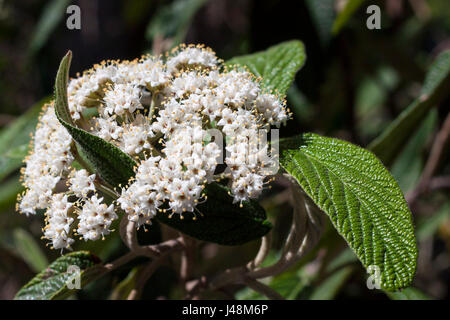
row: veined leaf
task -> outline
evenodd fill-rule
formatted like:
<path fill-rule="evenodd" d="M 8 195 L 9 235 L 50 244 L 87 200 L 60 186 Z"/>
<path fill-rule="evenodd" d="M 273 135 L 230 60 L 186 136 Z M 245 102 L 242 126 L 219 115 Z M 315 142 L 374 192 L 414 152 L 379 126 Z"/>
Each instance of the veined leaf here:
<path fill-rule="evenodd" d="M 389 166 L 402 149 L 408 140 L 420 125 L 425 118 L 430 109 L 447 96 L 450 88 L 450 50 L 442 53 L 438 56 L 427 74 L 420 96 L 390 124 L 382 134 L 369 144 L 368 149 L 372 151 L 382 160 L 385 165 Z"/>
<path fill-rule="evenodd" d="M 372 265 L 380 267 L 382 288 L 394 290 L 408 286 L 413 278 L 416 270 L 417 250 L 410 211 L 398 184 L 377 158 L 371 152 L 346 142 L 313 134 L 305 134 L 301 136 L 281 141 L 280 165 L 293 176 L 315 204 L 329 216 L 334 226 L 348 243 L 366 268 Z"/>
<path fill-rule="evenodd" d="M 170 218 L 165 214 L 161 213 L 157 215 L 157 219 L 162 222 L 188 235 L 201 240 L 208 241 L 224 245 L 239 245 L 260 238 L 270 231 L 272 225 L 266 220 L 266 215 L 264 209 L 255 201 L 244 201 L 241 208 L 239 203 L 233 204 L 231 196 L 228 193 L 228 189 L 216 183 L 212 183 L 206 187 L 207 201 L 197 206 L 202 215 L 197 214 L 196 220 L 193 220 L 193 213 L 188 213 L 184 214 L 184 219 L 181 219 L 176 216 Z"/>
<path fill-rule="evenodd" d="M 68 77 L 71 59 L 71 54 L 70 50 L 62 60 L 56 77 L 55 92 L 55 109 L 56 115 L 61 124 L 66 128 L 90 162 L 95 168 L 100 177 L 113 186 L 125 185 L 134 174 L 133 168 L 137 165 L 132 158 L 115 146 L 98 137 L 91 134 L 79 128 L 75 127 L 69 111 L 67 99 L 67 87 Z"/>
<path fill-rule="evenodd" d="M 262 77 L 262 86 L 267 89 L 275 91 L 284 96 L 292 82 L 297 72 L 304 64 L 306 59 L 306 55 L 303 43 L 297 40 L 293 40 L 276 45 L 267 49 L 267 50 L 248 55 L 241 56 L 233 58 L 226 63 L 229 66 L 235 65 L 246 66 L 256 77 Z"/>
<path fill-rule="evenodd" d="M 73 278 L 79 275 L 81 278 L 80 283 L 82 287 L 104 272 L 103 267 L 97 257 L 86 251 L 78 251 L 62 256 L 49 265 L 47 269 L 44 270 L 37 275 L 18 292 L 15 299 L 20 300 L 46 300 L 61 299 L 66 297 L 75 292 L 75 291 L 68 288 L 68 283 L 72 283 Z M 70 266 L 78 267 L 81 273 L 74 272 L 75 268 Z"/>

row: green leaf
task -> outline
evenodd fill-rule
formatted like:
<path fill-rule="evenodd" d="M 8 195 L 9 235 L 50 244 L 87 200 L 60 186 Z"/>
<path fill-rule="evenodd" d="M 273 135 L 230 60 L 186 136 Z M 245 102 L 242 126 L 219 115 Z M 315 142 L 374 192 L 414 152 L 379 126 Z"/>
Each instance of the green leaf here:
<path fill-rule="evenodd" d="M 30 138 L 30 134 L 34 131 L 38 121 L 38 117 L 44 104 L 50 100 L 45 98 L 31 107 L 29 111 L 17 119 L 6 128 L 2 129 L 0 132 L 0 180 L 1 180 L 22 166 L 24 157 L 27 155 Z"/>
<path fill-rule="evenodd" d="M 183 41 L 188 30 L 191 22 L 194 16 L 198 11 L 206 2 L 206 0 L 176 0 L 158 10 L 152 18 L 146 30 L 146 39 L 152 41 L 157 37 L 161 37 L 165 39 L 171 38 L 172 42 L 172 46 L 178 45 L 179 43 Z"/>
<path fill-rule="evenodd" d="M 332 300 L 338 293 L 340 289 L 345 283 L 352 274 L 354 270 L 353 266 L 346 266 L 334 272 L 325 279 L 322 283 L 315 287 L 309 298 L 311 300 Z"/>
<path fill-rule="evenodd" d="M 21 228 L 16 228 L 13 233 L 14 241 L 14 248 L 18 251 L 19 255 L 23 258 L 33 271 L 38 272 L 44 269 L 48 265 L 48 261 L 46 257 L 39 246 L 36 242 L 32 235 L 25 230 Z"/>
<path fill-rule="evenodd" d="M 223 245 L 239 245 L 260 238 L 269 232 L 271 228 L 271 224 L 266 220 L 266 215 L 264 209 L 255 201 L 246 201 L 242 203 L 242 209 L 238 203 L 232 204 L 232 198 L 228 193 L 228 189 L 216 183 L 212 183 L 206 187 L 207 201 L 197 206 L 202 215 L 196 214 L 197 219 L 193 220 L 193 213 L 184 213 L 184 219 L 181 219 L 176 216 L 169 218 L 167 214 L 161 213 L 156 216 L 158 220 L 188 235 L 201 240 L 217 243 Z"/>
<path fill-rule="evenodd" d="M 405 145 L 409 139 L 417 129 L 425 118 L 430 109 L 447 96 L 450 88 L 450 51 L 445 51 L 438 56 L 427 74 L 420 96 L 390 124 L 386 130 L 369 145 L 368 149 L 372 151 L 382 160 L 385 165 L 389 166 Z"/>
<path fill-rule="evenodd" d="M 417 227 L 417 237 L 419 241 L 423 241 L 433 236 L 442 224 L 448 219 L 450 219 L 450 201 L 448 201 L 436 212 L 432 216 L 419 220 Z"/>
<path fill-rule="evenodd" d="M 21 176 L 17 175 L 3 181 L 0 185 L 0 215 L 3 213 L 10 214 L 10 212 L 4 210 L 10 208 L 15 204 L 17 200 L 17 196 L 20 192 L 24 190 L 24 188 L 19 180 Z"/>
<path fill-rule="evenodd" d="M 398 184 L 377 158 L 369 151 L 340 140 L 309 133 L 298 137 L 282 140 L 280 148 L 280 165 L 296 179 L 302 188 L 318 207 L 329 216 L 335 228 L 348 243 L 366 268 L 372 265 L 379 266 L 381 273 L 381 284 L 385 289 L 392 290 L 408 286 L 411 282 L 416 271 L 417 250 L 410 211 Z"/>
<path fill-rule="evenodd" d="M 334 8 L 335 4 L 335 0 L 324 0 L 320 1 L 312 0 L 306 0 L 305 3 L 308 8 L 308 10 L 322 45 L 327 46 L 331 38 L 331 34 L 332 26 L 336 16 Z"/>
<path fill-rule="evenodd" d="M 66 285 L 78 274 L 67 269 L 71 266 L 75 266 L 80 269 L 81 283 L 82 287 L 103 273 L 104 269 L 97 257 L 86 251 L 78 251 L 62 256 L 49 265 L 48 268 L 39 273 L 18 292 L 15 299 L 20 300 L 45 300 L 62 299 L 74 293 L 76 289 L 70 290 Z"/>
<path fill-rule="evenodd" d="M 137 165 L 132 158 L 115 146 L 102 139 L 74 126 L 73 121 L 70 115 L 67 99 L 67 87 L 68 77 L 71 59 L 71 54 L 70 50 L 62 60 L 56 77 L 55 90 L 55 109 L 56 115 L 61 124 L 66 128 L 89 161 L 94 167 L 101 178 L 113 186 L 126 185 L 128 181 L 134 174 L 133 168 Z"/>
<path fill-rule="evenodd" d="M 133 289 L 136 288 L 137 281 L 137 277 L 139 274 L 140 270 L 143 266 L 139 266 L 134 268 L 133 268 L 126 277 L 126 278 L 119 282 L 117 285 L 112 291 L 110 296 L 110 300 L 126 300 Z"/>
<path fill-rule="evenodd" d="M 345 5 L 344 7 L 339 13 L 336 19 L 333 24 L 332 29 L 332 34 L 335 34 L 334 35 L 338 34 L 352 16 L 364 2 L 366 0 L 348 0 Z"/>
<path fill-rule="evenodd" d="M 433 135 L 437 122 L 437 110 L 431 110 L 417 130 L 417 131 L 410 139 L 396 159 L 390 170 L 392 174 L 396 179 L 403 192 L 406 193 L 415 188 L 420 178 L 424 165 L 423 153 L 425 148 L 426 148 L 428 139 Z"/>
<path fill-rule="evenodd" d="M 45 44 L 51 34 L 60 22 L 65 16 L 66 9 L 70 2 L 69 0 L 55 0 L 51 1 L 48 1 L 46 5 L 43 10 L 38 23 L 35 28 L 32 36 L 28 50 L 30 55 L 32 55 L 39 51 Z"/>
<path fill-rule="evenodd" d="M 303 43 L 297 40 L 285 42 L 269 48 L 267 50 L 248 55 L 241 56 L 233 58 L 225 64 L 229 66 L 238 65 L 247 67 L 256 77 L 262 77 L 262 87 L 269 90 L 275 91 L 284 96 L 294 79 L 295 75 L 299 69 L 303 66 L 306 59 L 306 55 Z"/>
<path fill-rule="evenodd" d="M 418 289 L 413 287 L 409 287 L 397 292 L 389 292 L 385 291 L 386 295 L 392 300 L 431 300 L 433 299 Z"/>

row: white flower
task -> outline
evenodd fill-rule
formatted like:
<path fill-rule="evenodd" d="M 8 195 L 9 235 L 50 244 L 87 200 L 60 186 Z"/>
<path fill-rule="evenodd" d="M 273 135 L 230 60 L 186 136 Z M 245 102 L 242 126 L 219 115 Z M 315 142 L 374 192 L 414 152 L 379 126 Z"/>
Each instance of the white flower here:
<path fill-rule="evenodd" d="M 91 191 L 95 192 L 96 191 L 95 187 L 94 182 L 96 175 L 94 174 L 90 175 L 84 168 L 80 170 L 74 170 L 69 180 L 69 187 L 72 192 L 78 197 L 85 198 L 88 194 Z"/>
<path fill-rule="evenodd" d="M 52 242 L 53 249 L 69 249 L 74 240 L 70 236 L 70 227 L 74 220 L 69 214 L 74 204 L 68 202 L 68 196 L 62 193 L 52 195 L 51 204 L 46 213 L 46 225 L 44 228 L 44 237 Z"/>
<path fill-rule="evenodd" d="M 215 54 L 212 50 L 206 48 L 190 46 L 179 52 L 174 56 L 170 58 L 167 62 L 168 69 L 174 72 L 181 67 L 186 66 L 200 66 L 209 68 L 213 68 L 217 66 L 219 62 Z"/>
<path fill-rule="evenodd" d="M 34 135 L 33 150 L 26 160 L 26 166 L 22 171 L 26 191 L 19 199 L 18 210 L 28 215 L 35 214 L 37 209 L 47 209 L 44 236 L 51 241 L 55 248 L 69 248 L 73 241 L 70 228 L 79 214 L 77 232 L 83 240 L 97 240 L 111 233 L 111 224 L 117 217 L 115 205 L 107 205 L 97 193 L 104 192 L 113 197 L 116 191 L 120 194 L 115 204 L 126 212 L 127 219 L 136 222 L 137 227 L 150 223 L 158 212 L 182 215 L 186 212 L 195 212 L 197 205 L 204 200 L 203 191 L 207 184 L 226 177 L 235 203 L 257 198 L 261 194 L 267 176 L 273 174 L 267 169 L 276 159 L 267 158 L 268 145 L 259 138 L 258 129 L 269 129 L 271 125 L 279 126 L 289 118 L 284 99 L 262 90 L 260 81 L 248 72 L 224 68 L 212 50 L 201 46 L 181 46 L 168 54 L 166 59 L 148 56 L 131 61 L 114 61 L 102 62 L 68 83 L 69 110 L 75 125 L 111 143 L 136 160 L 135 177 L 126 185 L 115 191 L 99 176 L 94 186 L 97 175 L 71 165 L 75 159 L 80 166 L 84 164 L 69 133 L 56 118 L 53 104 L 45 107 Z M 222 142 L 226 147 L 226 159 L 221 159 L 223 151 Z M 221 134 L 225 141 L 216 141 Z M 216 134 L 211 134 L 210 129 L 214 129 Z"/>
<path fill-rule="evenodd" d="M 113 89 L 106 91 L 104 98 L 106 106 L 104 110 L 105 115 L 123 115 L 127 111 L 131 113 L 135 112 L 137 109 L 141 109 L 143 108 L 140 102 L 140 98 L 141 92 L 139 88 L 135 85 L 131 84 L 116 84 Z"/>
<path fill-rule="evenodd" d="M 111 232 L 110 228 L 113 221 L 118 218 L 118 217 L 114 210 L 114 205 L 112 204 L 108 206 L 103 202 L 103 198 L 99 198 L 95 195 L 90 198 L 91 199 L 86 200 L 78 217 L 79 219 L 79 223 L 77 233 L 82 236 L 84 240 L 98 240 Z"/>

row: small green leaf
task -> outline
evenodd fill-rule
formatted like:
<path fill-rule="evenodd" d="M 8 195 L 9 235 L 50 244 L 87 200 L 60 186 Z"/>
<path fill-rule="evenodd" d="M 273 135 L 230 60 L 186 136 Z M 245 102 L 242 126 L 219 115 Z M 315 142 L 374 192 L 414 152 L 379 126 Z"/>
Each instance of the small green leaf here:
<path fill-rule="evenodd" d="M 62 60 L 56 77 L 55 90 L 55 109 L 56 115 L 61 124 L 66 128 L 89 161 L 94 167 L 101 178 L 113 186 L 126 185 L 129 180 L 135 174 L 133 169 L 136 165 L 135 161 L 128 155 L 115 146 L 98 137 L 91 134 L 79 128 L 75 127 L 69 111 L 67 99 L 67 86 L 71 57 L 70 50 Z"/>
<path fill-rule="evenodd" d="M 418 221 L 417 228 L 417 237 L 419 241 L 423 241 L 428 239 L 434 236 L 441 225 L 445 223 L 445 221 L 450 220 L 450 201 L 448 201 L 438 210 L 429 217 L 424 218 Z"/>
<path fill-rule="evenodd" d="M 142 266 L 138 266 L 138 267 L 133 268 L 126 277 L 126 278 L 119 282 L 113 290 L 110 296 L 110 300 L 127 300 L 128 297 L 132 290 L 136 287 L 137 281 L 137 277 Z"/>
<path fill-rule="evenodd" d="M 29 111 L 17 119 L 6 128 L 5 128 L 0 131 L 0 180 L 4 178 L 22 166 L 24 157 L 27 156 L 30 139 L 30 135 L 35 129 L 42 107 L 49 99 L 45 98 L 31 107 Z"/>
<path fill-rule="evenodd" d="M 331 34 L 332 26 L 336 16 L 334 8 L 335 4 L 335 0 L 324 0 L 320 1 L 312 0 L 306 0 L 305 3 L 308 8 L 309 14 L 311 17 L 317 33 L 321 42 L 324 47 L 328 45 L 331 38 Z"/>
<path fill-rule="evenodd" d="M 420 96 L 389 125 L 380 136 L 378 136 L 367 148 L 375 153 L 385 165 L 389 166 L 405 145 L 409 139 L 417 129 L 425 118 L 430 109 L 437 104 L 443 99 L 448 96 L 448 92 L 450 88 L 450 51 L 445 51 L 438 56 L 427 74 Z"/>
<path fill-rule="evenodd" d="M 206 0 L 176 0 L 158 10 L 152 18 L 146 30 L 146 40 L 153 41 L 158 37 L 162 37 L 162 39 L 172 39 L 172 46 L 176 46 L 183 41 L 188 30 L 191 22 L 194 16 L 198 11 L 206 2 Z"/>
<path fill-rule="evenodd" d="M 381 163 L 371 152 L 346 142 L 309 133 L 298 137 L 282 140 L 280 150 L 280 165 L 296 179 L 302 188 L 320 209 L 328 214 L 334 226 L 348 243 L 366 268 L 372 265 L 379 267 L 381 272 L 381 283 L 384 288 L 390 290 L 406 287 L 411 283 L 416 270 L 417 248 L 413 229 L 411 213 L 396 181 Z"/>
<path fill-rule="evenodd" d="M 14 247 L 18 252 L 20 256 L 24 259 L 33 271 L 38 272 L 42 270 L 48 265 L 48 261 L 46 257 L 39 246 L 36 242 L 32 235 L 25 230 L 21 228 L 16 228 L 13 233 L 14 241 Z"/>
<path fill-rule="evenodd" d="M 333 300 L 338 293 L 340 289 L 346 282 L 354 271 L 354 266 L 347 266 L 333 272 L 326 278 L 316 287 L 315 287 L 313 291 L 309 297 L 310 300 Z"/>
<path fill-rule="evenodd" d="M 81 283 L 81 287 L 92 281 L 105 271 L 100 263 L 100 259 L 88 252 L 84 251 L 78 251 L 62 256 L 49 265 L 48 268 L 42 271 L 23 287 L 18 292 L 15 299 L 20 300 L 44 300 L 63 299 L 76 291 L 70 290 L 67 285 L 76 274 L 69 269 L 70 266 L 75 266 L 80 269 Z"/>
<path fill-rule="evenodd" d="M 366 0 L 348 0 L 345 5 L 344 7 L 339 13 L 336 19 L 333 24 L 332 29 L 332 34 L 337 35 L 340 31 L 345 25 L 351 17 L 365 1 Z"/>
<path fill-rule="evenodd" d="M 0 183 L 0 216 L 2 213 L 9 214 L 11 213 L 5 209 L 13 207 L 17 200 L 17 196 L 20 192 L 24 190 L 23 185 L 19 182 L 20 176 L 16 175 Z"/>
<path fill-rule="evenodd" d="M 413 287 L 409 287 L 400 291 L 394 292 L 386 292 L 385 290 L 386 295 L 392 300 L 431 300 L 433 299 L 418 289 Z"/>
<path fill-rule="evenodd" d="M 235 65 L 246 66 L 256 77 L 262 77 L 262 86 L 266 89 L 275 91 L 284 96 L 294 79 L 295 75 L 299 69 L 303 66 L 306 59 L 306 55 L 303 43 L 297 40 L 293 40 L 276 45 L 267 49 L 267 50 L 248 55 L 241 56 L 233 58 L 226 63 L 229 66 Z"/>
<path fill-rule="evenodd" d="M 196 213 L 197 219 L 193 220 L 193 213 L 184 213 L 184 219 L 181 219 L 176 216 L 170 218 L 165 214 L 161 213 L 156 216 L 158 220 L 188 235 L 201 240 L 217 243 L 223 245 L 239 245 L 260 238 L 269 232 L 271 228 L 271 224 L 266 220 L 266 215 L 264 209 L 255 201 L 242 202 L 242 209 L 238 203 L 232 204 L 232 198 L 228 193 L 228 189 L 216 183 L 212 183 L 206 187 L 207 201 L 197 206 L 197 208 L 203 215 Z"/>
<path fill-rule="evenodd" d="M 47 1 L 47 2 L 40 16 L 39 21 L 35 28 L 31 38 L 30 44 L 28 50 L 30 55 L 32 55 L 39 51 L 45 44 L 52 33 L 64 17 L 66 9 L 70 2 L 69 0 L 55 0 L 51 1 Z"/>

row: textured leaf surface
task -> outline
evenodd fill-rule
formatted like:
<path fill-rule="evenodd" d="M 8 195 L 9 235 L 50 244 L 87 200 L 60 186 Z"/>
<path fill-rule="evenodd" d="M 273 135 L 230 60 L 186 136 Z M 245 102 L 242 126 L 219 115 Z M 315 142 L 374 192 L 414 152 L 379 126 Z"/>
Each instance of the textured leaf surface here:
<path fill-rule="evenodd" d="M 90 253 L 85 251 L 78 251 L 62 256 L 49 265 L 48 268 L 36 275 L 30 282 L 20 289 L 15 298 L 19 300 L 45 300 L 60 299 L 69 296 L 73 291 L 68 288 L 67 284 L 76 273 L 68 271 L 69 266 L 76 266 L 80 268 L 81 282 L 82 287 L 86 284 L 94 279 L 104 271 L 98 258 Z"/>
<path fill-rule="evenodd" d="M 193 221 L 191 213 L 184 214 L 184 219 L 180 219 L 175 215 L 169 219 L 167 214 L 161 213 L 157 215 L 158 220 L 188 235 L 201 240 L 212 242 L 224 245 L 239 245 L 260 238 L 270 231 L 272 225 L 266 220 L 266 215 L 264 209 L 255 201 L 243 202 L 243 207 L 240 208 L 239 203 L 233 204 L 231 196 L 228 193 L 228 189 L 218 184 L 213 183 L 207 186 L 206 193 L 208 200 L 204 203 L 198 205 L 197 207 L 204 216 L 197 215 L 197 219 Z"/>
<path fill-rule="evenodd" d="M 248 55 L 236 57 L 228 61 L 226 65 L 235 65 L 246 66 L 256 77 L 262 77 L 262 84 L 264 88 L 276 91 L 281 95 L 285 95 L 297 72 L 304 64 L 306 57 L 304 46 L 302 42 L 295 40 L 282 43 L 267 49 L 267 50 Z"/>
<path fill-rule="evenodd" d="M 301 136 L 282 141 L 280 163 L 283 168 L 296 179 L 302 188 L 322 211 L 328 214 L 334 226 L 348 243 L 366 268 L 373 264 L 380 268 L 382 287 L 391 290 L 408 286 L 414 277 L 417 257 L 417 248 L 413 230 L 411 214 L 398 184 L 377 158 L 370 152 L 347 142 L 314 134 L 305 134 Z"/>
<path fill-rule="evenodd" d="M 384 165 L 390 165 L 406 143 L 420 125 L 425 118 L 430 109 L 447 96 L 450 88 L 450 50 L 440 54 L 432 65 L 426 77 L 420 96 L 390 124 L 388 128 L 367 147 L 371 150 L 383 161 Z"/>
<path fill-rule="evenodd" d="M 62 60 L 57 74 L 55 88 L 55 112 L 61 124 L 66 128 L 73 138 L 78 144 L 89 161 L 95 168 L 100 177 L 113 186 L 125 185 L 134 174 L 133 168 L 136 164 L 133 159 L 118 148 L 102 139 L 74 126 L 68 107 L 67 96 L 67 86 L 71 57 L 70 50 Z"/>

